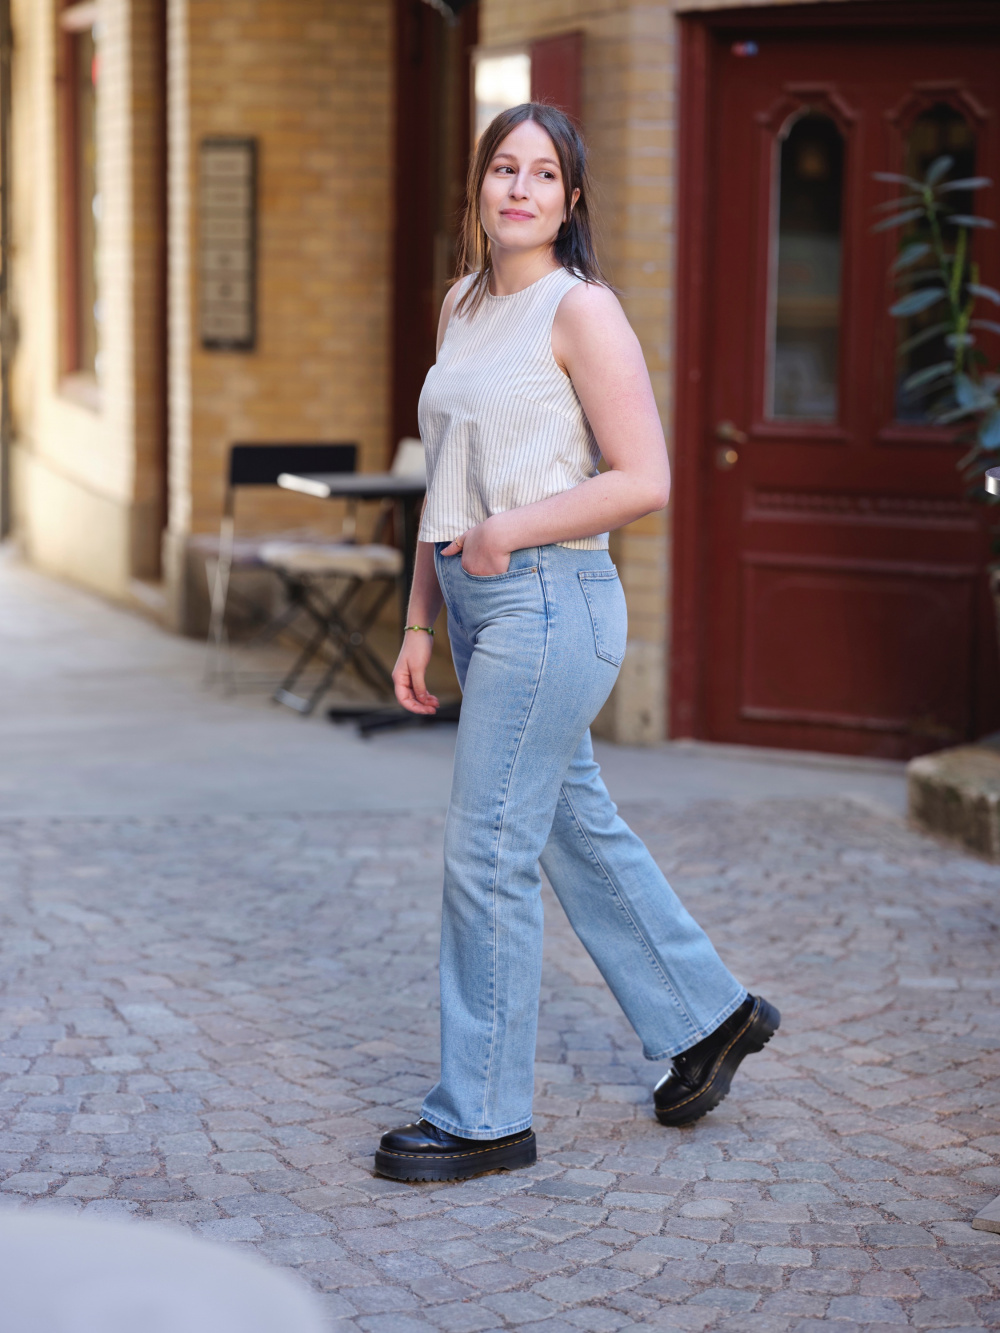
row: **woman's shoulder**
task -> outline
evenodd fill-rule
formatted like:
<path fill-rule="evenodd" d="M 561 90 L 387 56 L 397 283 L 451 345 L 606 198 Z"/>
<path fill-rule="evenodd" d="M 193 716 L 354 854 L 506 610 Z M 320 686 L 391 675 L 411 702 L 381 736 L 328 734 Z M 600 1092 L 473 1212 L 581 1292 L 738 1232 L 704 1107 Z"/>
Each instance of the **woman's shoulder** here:
<path fill-rule="evenodd" d="M 591 332 L 600 328 L 615 327 L 627 321 L 621 304 L 615 292 L 605 284 L 587 280 L 573 273 L 574 281 L 566 288 L 556 311 L 555 324 L 559 331 L 568 334 Z"/>
<path fill-rule="evenodd" d="M 616 293 L 608 286 L 596 282 L 580 280 L 567 290 L 557 310 L 552 330 L 552 349 L 558 363 L 569 373 L 568 367 L 582 363 L 588 365 L 614 361 L 621 350 L 636 343 L 635 336 Z"/>
<path fill-rule="evenodd" d="M 560 315 L 564 312 L 575 318 L 590 318 L 622 311 L 620 301 L 612 288 L 604 283 L 590 280 L 571 270 L 565 269 L 567 280 L 559 308 Z"/>
<path fill-rule="evenodd" d="M 454 311 L 456 304 L 468 289 L 477 276 L 475 272 L 461 278 L 452 285 L 445 296 L 442 305 L 439 320 L 437 340 L 437 347 L 439 352 L 442 345 Z"/>

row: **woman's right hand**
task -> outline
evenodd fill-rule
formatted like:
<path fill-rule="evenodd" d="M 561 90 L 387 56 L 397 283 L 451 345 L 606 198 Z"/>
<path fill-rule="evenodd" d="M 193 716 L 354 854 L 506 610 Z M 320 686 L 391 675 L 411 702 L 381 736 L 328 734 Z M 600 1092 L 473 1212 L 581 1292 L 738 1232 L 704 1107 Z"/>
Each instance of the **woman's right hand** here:
<path fill-rule="evenodd" d="M 405 633 L 403 643 L 392 674 L 397 701 L 408 711 L 418 714 L 427 715 L 435 713 L 439 705 L 439 700 L 427 691 L 425 681 L 426 671 L 432 655 L 433 643 L 432 637 L 425 632 L 409 630 Z"/>

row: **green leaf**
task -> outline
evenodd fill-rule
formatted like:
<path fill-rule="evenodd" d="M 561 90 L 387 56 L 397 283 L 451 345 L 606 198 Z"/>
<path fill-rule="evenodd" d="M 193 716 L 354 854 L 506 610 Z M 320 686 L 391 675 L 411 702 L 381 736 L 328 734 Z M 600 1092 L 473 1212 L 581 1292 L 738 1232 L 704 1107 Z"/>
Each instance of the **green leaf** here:
<path fill-rule="evenodd" d="M 949 181 L 937 187 L 939 193 L 967 190 L 972 191 L 990 186 L 994 183 L 991 178 L 981 176 Z"/>
<path fill-rule="evenodd" d="M 897 257 L 892 267 L 892 272 L 897 273 L 914 264 L 931 252 L 931 243 L 918 241 L 906 245 Z"/>
<path fill-rule="evenodd" d="M 970 321 L 970 327 L 973 328 L 992 332 L 1000 334 L 1000 323 L 987 320 L 974 319 Z"/>
<path fill-rule="evenodd" d="M 896 216 L 883 219 L 872 227 L 872 232 L 879 232 L 903 225 L 924 215 L 924 210 L 920 208 L 908 210 Z"/>
<path fill-rule="evenodd" d="M 872 177 L 876 180 L 891 183 L 904 184 L 911 188 L 918 191 L 923 189 L 923 183 L 907 176 L 894 173 L 884 172 L 873 172 Z"/>
<path fill-rule="evenodd" d="M 977 382 L 964 373 L 958 373 L 954 379 L 955 395 L 959 407 L 967 411 L 978 412 L 986 410 L 992 410 L 996 405 L 996 396 L 989 386 Z"/>
<path fill-rule="evenodd" d="M 924 202 L 922 195 L 910 195 L 908 196 L 900 196 L 880 203 L 874 206 L 875 211 L 880 212 L 884 212 L 891 209 L 904 207 L 910 205 L 919 205 L 923 208 Z"/>
<path fill-rule="evenodd" d="M 918 388 L 928 386 L 935 381 L 952 376 L 954 365 L 952 361 L 947 360 L 922 369 L 907 377 L 902 384 L 902 389 L 908 392 Z"/>
<path fill-rule="evenodd" d="M 975 296 L 984 298 L 996 305 L 1000 305 L 1000 292 L 993 288 L 979 283 L 967 283 L 966 286 L 968 291 Z"/>
<path fill-rule="evenodd" d="M 910 293 L 890 307 L 889 313 L 898 318 L 908 316 L 929 308 L 947 295 L 945 289 L 940 287 L 926 287 Z"/>
<path fill-rule="evenodd" d="M 945 220 L 954 225 L 969 228 L 995 228 L 996 224 L 990 219 L 979 217 L 973 215 L 957 214 L 951 214 Z"/>
<path fill-rule="evenodd" d="M 974 414 L 974 409 L 966 407 L 960 407 L 935 415 L 934 419 L 935 423 L 943 425 L 952 424 L 969 416 Z"/>
<path fill-rule="evenodd" d="M 943 284 L 947 284 L 948 275 L 935 266 L 934 268 L 916 268 L 896 275 L 894 281 L 896 286 L 900 289 L 917 284 L 925 284 L 930 278 L 939 281 Z"/>
<path fill-rule="evenodd" d="M 992 450 L 1000 448 L 1000 409 L 988 414 L 980 424 L 978 434 L 978 443 L 983 449 Z"/>
<path fill-rule="evenodd" d="M 933 161 L 925 174 L 925 183 L 929 186 L 934 186 L 945 177 L 954 165 L 954 159 L 949 155 L 944 155 Z"/>
<path fill-rule="evenodd" d="M 935 338 L 950 331 L 952 326 L 950 322 L 944 321 L 935 324 L 906 339 L 898 346 L 898 354 L 902 356 L 917 347 L 931 341 Z"/>

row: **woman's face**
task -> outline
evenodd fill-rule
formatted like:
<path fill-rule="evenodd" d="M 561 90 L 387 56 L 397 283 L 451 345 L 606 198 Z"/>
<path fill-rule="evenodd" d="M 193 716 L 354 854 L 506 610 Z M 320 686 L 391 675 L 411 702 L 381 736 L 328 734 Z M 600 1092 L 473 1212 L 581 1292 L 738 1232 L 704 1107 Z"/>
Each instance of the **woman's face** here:
<path fill-rule="evenodd" d="M 555 147 L 548 133 L 535 121 L 525 121 L 516 127 L 498 146 L 484 178 L 480 199 L 481 220 L 494 251 L 524 252 L 550 247 L 567 215 L 566 191 Z M 580 194 L 575 190 L 569 207 L 574 206 Z"/>

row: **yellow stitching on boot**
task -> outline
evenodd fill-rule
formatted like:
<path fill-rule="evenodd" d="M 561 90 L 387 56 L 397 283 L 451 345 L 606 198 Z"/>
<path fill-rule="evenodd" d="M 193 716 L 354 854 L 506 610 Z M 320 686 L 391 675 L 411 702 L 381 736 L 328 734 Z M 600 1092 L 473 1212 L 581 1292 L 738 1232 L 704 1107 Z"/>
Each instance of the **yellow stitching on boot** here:
<path fill-rule="evenodd" d="M 669 1107 L 663 1108 L 664 1113 L 669 1114 L 675 1111 L 689 1102 L 701 1096 L 710 1089 L 721 1068 L 721 1063 L 730 1050 L 751 1025 L 758 1011 L 758 1006 L 762 1003 L 759 997 L 752 1011 L 742 1028 L 734 1036 L 732 1040 L 719 1056 L 719 1062 L 714 1072 L 704 1087 L 687 1098 Z"/>
<path fill-rule="evenodd" d="M 393 1150 L 380 1148 L 379 1151 L 393 1157 L 406 1158 L 413 1158 L 425 1161 L 455 1161 L 497 1150 L 496 1145 L 469 1153 L 442 1154 L 406 1153 Z M 503 1145 L 503 1147 L 514 1147 L 528 1141 L 534 1135 L 530 1130 L 524 1137 L 508 1144 Z"/>

